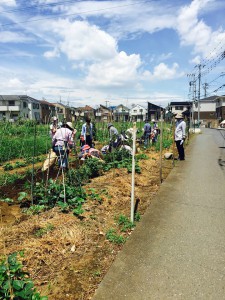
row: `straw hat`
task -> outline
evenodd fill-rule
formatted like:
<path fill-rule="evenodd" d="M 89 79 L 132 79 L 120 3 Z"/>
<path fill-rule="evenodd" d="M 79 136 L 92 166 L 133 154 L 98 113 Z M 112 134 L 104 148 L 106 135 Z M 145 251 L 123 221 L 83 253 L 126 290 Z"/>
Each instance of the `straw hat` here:
<path fill-rule="evenodd" d="M 72 122 L 67 122 L 66 124 L 69 129 L 74 130 Z"/>
<path fill-rule="evenodd" d="M 182 114 L 180 113 L 176 113 L 178 114 L 174 117 L 177 119 L 183 119 L 184 118 Z"/>

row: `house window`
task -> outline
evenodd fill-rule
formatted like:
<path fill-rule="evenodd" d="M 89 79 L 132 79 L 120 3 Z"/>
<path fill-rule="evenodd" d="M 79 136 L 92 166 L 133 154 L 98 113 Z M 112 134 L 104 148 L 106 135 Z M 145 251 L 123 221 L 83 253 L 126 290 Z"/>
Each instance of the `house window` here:
<path fill-rule="evenodd" d="M 35 103 L 33 103 L 33 109 L 39 109 L 39 104 Z"/>
<path fill-rule="evenodd" d="M 175 106 L 175 110 L 183 110 L 183 106 Z"/>
<path fill-rule="evenodd" d="M 25 102 L 23 102 L 23 108 L 26 108 L 27 107 L 27 103 Z"/>
<path fill-rule="evenodd" d="M 134 113 L 137 113 L 137 110 L 133 110 Z"/>
<path fill-rule="evenodd" d="M 15 106 L 15 101 L 14 100 L 10 100 L 9 102 L 8 100 L 8 105 L 11 106 Z"/>
<path fill-rule="evenodd" d="M 144 112 L 143 111 L 143 109 L 140 109 L 140 113 Z"/>

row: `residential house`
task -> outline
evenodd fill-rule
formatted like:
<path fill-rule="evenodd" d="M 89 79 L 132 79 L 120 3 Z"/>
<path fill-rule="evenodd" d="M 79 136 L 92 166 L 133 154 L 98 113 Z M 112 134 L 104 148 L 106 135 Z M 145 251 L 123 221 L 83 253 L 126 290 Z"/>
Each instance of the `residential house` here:
<path fill-rule="evenodd" d="M 159 120 L 161 115 L 161 111 L 165 110 L 162 107 L 149 102 L 148 103 L 148 107 L 147 114 L 148 118 L 150 121 L 154 119 L 155 120 Z"/>
<path fill-rule="evenodd" d="M 219 96 L 211 96 L 199 100 L 199 102 L 197 101 L 193 103 L 192 112 L 192 119 L 194 124 L 198 124 L 198 115 L 199 117 L 199 124 L 200 122 L 201 126 L 210 127 L 215 127 L 217 122 L 216 105 L 216 101 L 218 97 Z M 200 105 L 199 107 L 197 106 Z"/>
<path fill-rule="evenodd" d="M 51 103 L 45 100 L 40 100 L 41 118 L 41 122 L 45 124 L 50 123 L 52 117 L 55 116 L 56 116 L 56 108 L 53 103 Z"/>
<path fill-rule="evenodd" d="M 133 121 L 140 122 L 145 120 L 147 116 L 147 109 L 142 106 L 138 104 L 138 105 L 133 106 L 130 110 L 129 112 L 130 120 Z"/>
<path fill-rule="evenodd" d="M 95 117 L 95 110 L 91 107 L 87 105 L 83 107 L 78 107 L 75 109 L 75 113 L 76 119 L 80 119 L 84 121 L 85 121 L 86 116 L 87 117 L 91 117 L 89 118 L 94 119 Z"/>
<path fill-rule="evenodd" d="M 216 103 L 216 115 L 218 122 L 219 123 L 224 120 L 225 120 L 225 95 L 221 96 L 219 96 L 215 99 Z"/>
<path fill-rule="evenodd" d="M 128 108 L 122 104 L 121 104 L 117 106 L 116 107 L 113 111 L 113 117 L 114 121 L 118 122 L 120 121 L 122 122 L 129 121 L 129 108 Z"/>
<path fill-rule="evenodd" d="M 109 108 L 105 106 L 101 105 L 100 104 L 99 108 L 96 109 L 95 114 L 95 120 L 98 122 L 111 122 L 112 120 L 112 110 Z"/>
<path fill-rule="evenodd" d="M 53 103 L 53 104 L 56 108 L 56 115 L 61 123 L 63 121 L 69 122 L 67 121 L 72 121 L 71 108 L 67 105 L 66 105 L 61 102 L 57 103 Z"/>
<path fill-rule="evenodd" d="M 180 101 L 178 102 L 170 102 L 169 106 L 168 104 L 168 109 L 170 113 L 174 116 L 179 113 L 185 113 L 189 111 L 192 106 L 192 102 L 188 101 Z"/>
<path fill-rule="evenodd" d="M 0 95 L 0 120 L 6 119 L 5 120 L 15 121 L 19 119 L 19 118 L 23 119 L 40 121 L 41 120 L 41 116 L 40 103 L 39 101 L 33 98 L 26 95 Z"/>

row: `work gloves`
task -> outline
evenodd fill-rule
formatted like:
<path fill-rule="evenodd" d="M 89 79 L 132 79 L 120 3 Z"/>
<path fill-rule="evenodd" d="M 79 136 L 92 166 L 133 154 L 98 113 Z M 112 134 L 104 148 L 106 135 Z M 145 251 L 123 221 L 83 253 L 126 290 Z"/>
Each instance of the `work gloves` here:
<path fill-rule="evenodd" d="M 184 139 L 186 138 L 183 138 L 180 143 L 181 146 L 184 142 L 186 140 Z"/>

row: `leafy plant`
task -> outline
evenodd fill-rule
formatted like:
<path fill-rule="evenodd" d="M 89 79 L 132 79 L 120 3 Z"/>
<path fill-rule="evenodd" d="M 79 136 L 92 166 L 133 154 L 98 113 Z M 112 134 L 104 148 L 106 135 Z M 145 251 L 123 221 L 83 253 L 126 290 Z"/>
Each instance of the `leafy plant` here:
<path fill-rule="evenodd" d="M 0 262 L 0 299 L 7 300 L 13 299 L 18 300 L 46 300 L 49 298 L 45 296 L 41 296 L 36 290 L 32 281 L 28 277 L 29 274 L 23 271 L 21 263 L 17 259 L 17 253 L 11 254 Z M 20 253 L 21 257 L 24 253 Z"/>
<path fill-rule="evenodd" d="M 84 213 L 84 210 L 83 210 L 81 205 L 78 206 L 78 207 L 73 210 L 73 214 L 77 216 L 79 216 Z"/>
<path fill-rule="evenodd" d="M 0 199 L 1 202 L 5 202 L 6 203 L 11 204 L 15 201 L 14 200 L 10 198 L 6 198 L 4 199 Z"/>
<path fill-rule="evenodd" d="M 4 171 L 14 170 L 13 169 L 13 165 L 9 163 L 6 163 L 3 167 Z"/>
<path fill-rule="evenodd" d="M 141 218 L 141 216 L 139 212 L 136 212 L 134 216 L 134 221 L 139 222 Z"/>
<path fill-rule="evenodd" d="M 95 189 L 91 188 L 88 190 L 92 193 L 88 194 L 88 195 L 91 199 L 96 201 L 100 203 L 101 204 L 103 200 L 99 194 L 97 193 Z"/>
<path fill-rule="evenodd" d="M 135 228 L 135 224 L 130 221 L 126 216 L 122 215 L 120 215 L 117 220 L 119 227 L 120 225 L 121 231 L 121 232 L 125 232 L 132 229 L 134 226 Z"/>
<path fill-rule="evenodd" d="M 117 244 L 121 244 L 125 243 L 126 239 L 121 235 L 116 234 L 116 230 L 112 228 L 110 229 L 106 232 L 106 239 L 113 243 Z"/>
<path fill-rule="evenodd" d="M 46 210 L 46 207 L 43 205 L 33 205 L 28 208 L 23 209 L 23 212 L 29 215 L 33 215 L 38 214 Z"/>
<path fill-rule="evenodd" d="M 51 224 L 47 224 L 47 225 L 46 227 L 37 229 L 35 233 L 33 234 L 37 237 L 41 237 L 46 234 L 53 230 L 54 228 L 55 227 Z"/>

